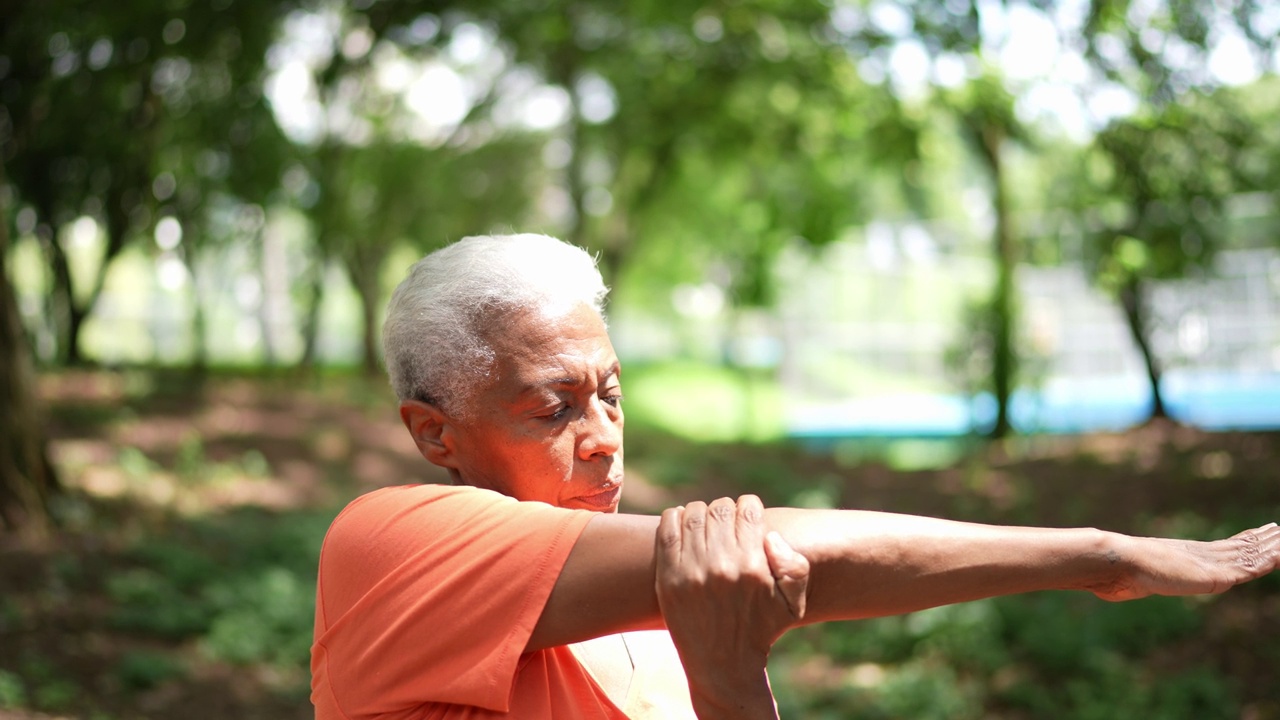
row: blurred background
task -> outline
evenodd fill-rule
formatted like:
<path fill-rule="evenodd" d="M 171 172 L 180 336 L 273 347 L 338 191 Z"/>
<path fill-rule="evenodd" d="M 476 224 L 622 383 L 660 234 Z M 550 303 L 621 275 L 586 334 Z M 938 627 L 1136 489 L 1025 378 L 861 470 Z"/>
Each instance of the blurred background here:
<path fill-rule="evenodd" d="M 1280 518 L 1280 6 L 1257 0 L 813 0 L 682 3 L 513 0 L 503 2 L 143 0 L 93 4 L 48 0 L 0 6 L 0 671 L 0 718 L 305 718 L 316 556 L 327 522 L 354 495 L 387 484 L 439 480 L 402 431 L 381 369 L 379 329 L 386 298 L 417 257 L 471 233 L 550 233 L 595 251 L 609 285 L 610 332 L 625 366 L 630 511 L 648 512 L 691 498 L 755 491 L 771 503 L 876 508 L 990 522 L 1091 526 L 1200 538 Z M 784 638 L 771 666 L 785 718 L 1280 718 L 1280 583 L 1271 578 L 1218 598 L 1112 605 L 1063 593 L 973 603 L 897 618 L 812 628 Z"/>

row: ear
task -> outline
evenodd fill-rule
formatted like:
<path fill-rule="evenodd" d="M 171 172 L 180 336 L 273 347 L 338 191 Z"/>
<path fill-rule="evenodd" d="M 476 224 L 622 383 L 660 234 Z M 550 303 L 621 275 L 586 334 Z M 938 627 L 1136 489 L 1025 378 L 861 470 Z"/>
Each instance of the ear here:
<path fill-rule="evenodd" d="M 402 401 L 400 405 L 400 415 L 423 457 L 435 465 L 447 468 L 455 468 L 451 438 L 451 420 L 443 411 L 434 404 L 411 399 Z"/>

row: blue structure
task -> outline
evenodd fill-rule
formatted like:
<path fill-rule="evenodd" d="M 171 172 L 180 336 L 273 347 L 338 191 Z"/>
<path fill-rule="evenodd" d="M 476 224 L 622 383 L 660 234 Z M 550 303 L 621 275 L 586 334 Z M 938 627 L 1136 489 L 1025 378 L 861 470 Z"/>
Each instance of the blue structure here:
<path fill-rule="evenodd" d="M 993 425 L 996 411 L 994 398 L 986 394 L 972 398 L 956 395 L 919 394 L 852 399 L 838 404 L 800 408 L 787 419 L 787 435 L 801 439 L 865 438 L 950 438 L 985 432 Z M 1119 431 L 1148 419 L 1152 401 L 1150 390 L 1141 378 L 1119 378 L 1105 380 L 1058 382 L 1038 390 L 1019 390 L 1011 400 L 1010 413 L 1013 426 L 1020 433 L 1074 434 L 1101 431 Z M 1280 430 L 1280 373 L 1251 374 L 1200 372 L 1170 372 L 1161 384 L 1169 416 L 1180 422 L 1208 430 Z"/>

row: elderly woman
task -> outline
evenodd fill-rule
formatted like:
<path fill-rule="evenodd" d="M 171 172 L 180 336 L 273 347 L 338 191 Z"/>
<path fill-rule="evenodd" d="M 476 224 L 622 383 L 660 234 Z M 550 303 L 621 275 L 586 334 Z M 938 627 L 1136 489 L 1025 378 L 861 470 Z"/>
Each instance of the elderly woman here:
<path fill-rule="evenodd" d="M 448 470 L 453 484 L 390 487 L 357 498 L 333 521 L 320 558 L 312 668 L 316 718 L 764 718 L 776 716 L 763 665 L 771 642 L 788 628 L 803 623 L 882 616 L 986 597 L 1044 589 L 1082 589 L 1112 601 L 1158 594 L 1214 593 L 1271 572 L 1280 557 L 1280 530 L 1273 524 L 1210 543 L 1132 537 L 1091 529 L 998 527 L 856 510 L 763 509 L 753 497 L 673 508 L 660 518 L 616 513 L 624 485 L 621 371 L 601 314 L 606 289 L 590 255 L 548 236 L 471 237 L 431 254 L 415 265 L 392 297 L 384 331 L 386 361 L 405 425 L 424 458 Z"/>

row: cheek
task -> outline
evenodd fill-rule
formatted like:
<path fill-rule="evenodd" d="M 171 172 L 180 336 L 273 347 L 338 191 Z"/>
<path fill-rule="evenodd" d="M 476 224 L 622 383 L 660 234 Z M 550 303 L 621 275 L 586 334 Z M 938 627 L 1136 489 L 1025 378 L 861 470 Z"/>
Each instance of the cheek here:
<path fill-rule="evenodd" d="M 576 444 L 571 434 L 565 433 L 562 437 L 557 440 L 554 454 L 557 464 L 561 467 L 567 479 L 575 464 L 576 454 Z"/>
<path fill-rule="evenodd" d="M 521 450 L 513 456 L 518 466 L 512 469 L 516 471 L 526 471 L 537 468 L 540 474 L 567 477 L 572 470 L 575 452 L 572 434 L 565 432 L 539 438 L 523 438 L 520 442 Z"/>

